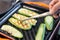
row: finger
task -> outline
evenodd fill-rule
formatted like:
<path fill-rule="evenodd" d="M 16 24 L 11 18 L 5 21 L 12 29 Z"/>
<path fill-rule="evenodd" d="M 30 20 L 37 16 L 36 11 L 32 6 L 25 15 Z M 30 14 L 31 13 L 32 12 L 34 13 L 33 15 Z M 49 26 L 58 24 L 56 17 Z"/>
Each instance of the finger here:
<path fill-rule="evenodd" d="M 55 14 L 54 13 L 53 17 L 56 18 L 60 17 L 60 13 L 59 15 Z"/>
<path fill-rule="evenodd" d="M 60 17 L 60 14 L 59 15 Z"/>
<path fill-rule="evenodd" d="M 59 16 L 55 14 L 53 16 L 54 18 L 58 18 Z"/>
<path fill-rule="evenodd" d="M 52 0 L 50 4 L 51 6 L 52 4 L 52 6 L 58 2 L 58 0 Z"/>
<path fill-rule="evenodd" d="M 60 1 L 60 0 L 57 0 L 59 1 Z"/>
<path fill-rule="evenodd" d="M 51 14 L 53 14 L 58 10 L 60 6 L 60 2 L 59 2 L 55 4 L 50 11 Z"/>
<path fill-rule="evenodd" d="M 59 0 L 52 0 L 52 1 L 49 5 L 50 10 L 58 1 Z"/>
<path fill-rule="evenodd" d="M 53 1 L 51 1 L 51 3 L 49 5 L 49 9 L 53 8 L 52 7 Z"/>

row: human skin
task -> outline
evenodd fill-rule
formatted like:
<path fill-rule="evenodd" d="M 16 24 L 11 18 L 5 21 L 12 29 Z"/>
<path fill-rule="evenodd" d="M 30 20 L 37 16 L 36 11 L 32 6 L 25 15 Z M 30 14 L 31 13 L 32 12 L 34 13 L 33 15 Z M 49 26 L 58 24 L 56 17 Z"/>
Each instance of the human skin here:
<path fill-rule="evenodd" d="M 55 12 L 59 9 L 60 9 L 60 0 L 52 0 L 50 4 L 49 5 L 49 10 L 51 14 L 54 14 L 52 15 L 56 18 L 58 18 L 59 14 L 58 16 Z"/>

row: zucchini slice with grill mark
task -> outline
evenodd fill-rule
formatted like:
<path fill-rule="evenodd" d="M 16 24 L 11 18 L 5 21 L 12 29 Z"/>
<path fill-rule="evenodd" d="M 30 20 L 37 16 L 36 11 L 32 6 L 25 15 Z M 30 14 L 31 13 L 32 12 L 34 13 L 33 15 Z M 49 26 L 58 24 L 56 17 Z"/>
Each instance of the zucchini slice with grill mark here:
<path fill-rule="evenodd" d="M 3 25 L 1 29 L 6 31 L 12 35 L 13 36 L 17 38 L 22 38 L 23 36 L 21 32 L 9 25 Z"/>
<path fill-rule="evenodd" d="M 27 18 L 29 17 L 27 17 L 16 13 L 12 16 L 15 18 L 19 20 L 23 20 Z M 28 22 L 32 25 L 36 25 L 37 21 L 38 20 L 32 19 L 31 20 L 27 20 L 27 22 Z"/>
<path fill-rule="evenodd" d="M 31 29 L 31 25 L 27 22 L 22 22 L 16 19 L 12 18 L 10 18 L 9 21 L 10 23 L 17 27 L 22 29 L 27 30 Z"/>
<path fill-rule="evenodd" d="M 35 38 L 35 40 L 44 40 L 45 32 L 45 24 L 41 23 L 43 24 L 40 24 L 37 34 Z"/>
<path fill-rule="evenodd" d="M 28 16 L 32 16 L 39 15 L 39 14 L 33 11 L 29 10 L 25 8 L 22 8 L 18 10 L 18 13 L 21 14 Z"/>
<path fill-rule="evenodd" d="M 45 19 L 45 23 L 48 30 L 52 30 L 53 26 L 53 20 L 54 20 L 52 16 L 46 16 Z"/>

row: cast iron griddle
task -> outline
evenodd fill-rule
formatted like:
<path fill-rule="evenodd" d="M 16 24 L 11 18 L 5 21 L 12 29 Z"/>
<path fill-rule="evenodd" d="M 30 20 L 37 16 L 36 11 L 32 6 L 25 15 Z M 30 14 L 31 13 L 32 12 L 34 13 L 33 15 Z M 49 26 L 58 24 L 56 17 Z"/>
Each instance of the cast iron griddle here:
<path fill-rule="evenodd" d="M 36 37 L 37 31 L 38 29 L 40 24 L 43 23 L 44 23 L 44 19 L 45 17 L 35 19 L 38 21 L 35 26 L 31 26 L 33 27 L 29 30 L 25 30 L 27 31 L 17 28 L 10 23 L 9 24 L 8 19 L 15 13 L 17 13 L 17 11 L 19 8 L 16 10 L 14 10 L 9 13 L 0 23 L 0 27 L 1 26 L 5 24 L 6 24 L 10 25 L 14 27 L 20 31 L 21 31 L 24 36 L 22 39 L 14 38 L 17 40 L 35 40 L 35 35 Z M 39 10 L 39 12 L 37 11 L 34 12 L 41 13 L 46 12 L 42 9 L 44 8 L 37 8 L 30 5 L 29 5 L 22 3 L 21 4 L 21 5 L 18 3 L 19 4 L 15 9 L 20 6 L 20 8 L 23 8 L 24 5 L 29 7 L 34 8 Z M 54 26 L 54 27 L 52 31 L 50 31 L 46 30 L 46 31 L 45 35 L 44 40 L 48 40 L 51 35 L 51 34 L 54 29 L 55 29 L 56 25 L 55 25 Z M 54 25 L 55 23 L 56 24 L 57 23 L 55 19 L 54 21 Z M 30 9 L 33 11 L 35 10 Z M 8 34 L 7 33 L 7 35 L 8 35 Z"/>

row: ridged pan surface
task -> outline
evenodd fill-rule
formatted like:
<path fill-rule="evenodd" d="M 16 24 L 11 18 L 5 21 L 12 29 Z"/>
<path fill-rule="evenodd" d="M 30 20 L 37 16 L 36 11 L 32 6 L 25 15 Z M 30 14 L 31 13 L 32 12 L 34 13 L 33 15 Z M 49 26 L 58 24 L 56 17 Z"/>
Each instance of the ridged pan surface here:
<path fill-rule="evenodd" d="M 24 36 L 22 39 L 14 38 L 17 40 L 35 40 L 35 35 L 36 37 L 37 31 L 38 29 L 40 24 L 43 23 L 44 23 L 44 18 L 46 17 L 41 17 L 43 18 L 39 18 L 35 19 L 37 20 L 37 22 L 35 26 L 31 26 L 33 27 L 29 30 L 25 31 L 21 29 L 16 28 L 20 31 L 21 31 Z M 54 27 L 52 31 L 50 31 L 46 30 L 44 39 L 47 40 L 48 40 L 51 35 L 52 32 L 56 26 L 57 25 L 54 25 Z M 8 20 L 14 13 L 17 13 L 18 10 L 17 8 L 17 11 L 11 13 L 9 14 L 13 14 L 11 15 L 10 16 L 8 19 L 6 19 L 5 23 L 4 22 L 1 26 L 5 24 L 12 25 L 13 26 L 12 24 L 8 22 Z M 39 13 L 43 13 L 45 11 L 41 10 L 43 8 L 39 9 L 35 7 L 30 6 L 32 8 L 35 8 L 40 11 L 33 10 L 31 9 L 31 10 L 36 12 Z M 22 8 L 23 8 L 24 4 L 22 3 L 21 3 L 21 7 L 18 9 Z M 55 23 L 54 24 L 56 24 L 57 23 L 55 19 L 54 21 Z M 26 4 L 25 6 L 29 6 L 29 5 Z M 20 4 L 18 5 L 19 7 L 20 5 Z M 7 35 L 9 35 L 8 33 Z M 14 10 L 13 9 L 13 11 L 14 11 Z M 3 18 L 3 20 L 4 20 L 4 19 Z M 15 27 L 16 26 L 14 26 L 14 27 Z"/>

